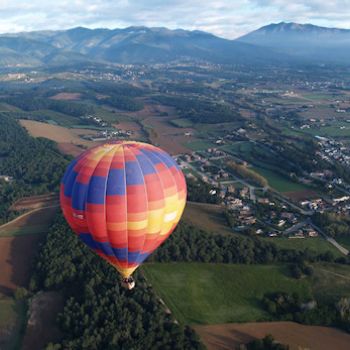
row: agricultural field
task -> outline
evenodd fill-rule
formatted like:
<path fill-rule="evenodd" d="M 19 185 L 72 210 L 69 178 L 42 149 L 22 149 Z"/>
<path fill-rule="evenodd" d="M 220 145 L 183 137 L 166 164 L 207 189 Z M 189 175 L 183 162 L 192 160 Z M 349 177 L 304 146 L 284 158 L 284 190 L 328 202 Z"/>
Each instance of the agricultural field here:
<path fill-rule="evenodd" d="M 305 249 L 309 249 L 321 254 L 329 251 L 332 252 L 335 257 L 339 257 L 344 256 L 336 248 L 322 237 L 318 237 L 299 239 L 290 239 L 282 237 L 276 237 L 272 238 L 260 238 L 267 242 L 275 244 L 278 248 L 285 249 L 291 249 L 299 251 L 304 251 Z"/>
<path fill-rule="evenodd" d="M 193 151 L 195 151 L 206 150 L 206 149 L 214 147 L 214 144 L 209 141 L 202 140 L 200 139 L 201 140 L 191 141 L 185 143 L 186 147 Z"/>
<path fill-rule="evenodd" d="M 265 293 L 280 291 L 282 292 L 297 293 L 305 297 L 310 296 L 311 290 L 310 282 L 306 279 L 296 280 L 286 275 L 286 266 L 280 265 L 248 265 L 189 263 L 154 263 L 145 265 L 143 269 L 148 280 L 173 313 L 175 318 L 181 323 L 194 324 L 210 324 L 234 322 L 243 322 L 269 320 L 270 316 L 262 309 L 259 303 Z"/>
<path fill-rule="evenodd" d="M 74 93 L 62 92 L 50 97 L 50 98 L 54 100 L 73 101 L 80 100 L 81 96 L 81 93 Z"/>
<path fill-rule="evenodd" d="M 337 300 L 344 296 L 350 297 L 350 266 L 346 265 L 332 264 L 323 263 L 313 264 L 314 270 L 314 274 L 312 278 L 312 284 L 311 282 L 313 293 L 321 299 L 323 298 Z"/>
<path fill-rule="evenodd" d="M 184 129 L 180 129 L 172 125 L 169 121 L 171 117 L 150 117 L 143 119 L 142 124 L 151 131 L 149 133 L 149 138 L 151 143 L 159 146 L 171 154 L 187 153 L 189 149 L 186 142 L 188 142 L 189 137 L 184 135 L 185 132 L 194 132 L 194 130 L 188 128 Z"/>
<path fill-rule="evenodd" d="M 223 150 L 227 152 L 236 156 L 245 158 L 245 156 L 249 156 L 253 146 L 251 142 L 247 141 L 239 141 L 232 144 L 226 145 L 222 147 Z"/>
<path fill-rule="evenodd" d="M 57 143 L 60 150 L 72 155 L 75 156 L 77 152 L 77 148 L 80 149 L 80 154 L 85 148 L 89 148 L 97 144 L 95 142 L 82 139 L 80 135 L 92 135 L 96 134 L 96 130 L 80 129 L 69 129 L 61 126 L 49 124 L 31 120 L 20 120 L 21 125 L 27 129 L 31 136 L 36 137 L 44 137 L 49 139 Z M 70 144 L 73 147 L 69 147 Z"/>
<path fill-rule="evenodd" d="M 0 227 L 0 302 L 0 349 L 8 350 L 20 348 L 21 334 L 24 328 L 26 319 L 26 308 L 23 303 L 14 299 L 13 295 L 18 287 L 27 287 L 30 279 L 32 263 L 37 251 L 37 247 L 43 236 L 42 234 L 47 232 L 49 227 L 58 208 L 56 207 L 50 208 L 41 208 L 35 209 Z M 29 197 L 19 201 L 14 204 L 15 208 L 28 208 L 44 204 L 46 200 L 50 200 L 50 195 L 45 196 Z"/>
<path fill-rule="evenodd" d="M 16 211 L 25 210 L 29 210 L 36 209 L 49 206 L 58 205 L 59 201 L 58 194 L 56 193 L 50 193 L 48 194 L 40 195 L 22 198 L 15 202 L 10 208 L 10 210 Z"/>
<path fill-rule="evenodd" d="M 336 239 L 337 242 L 349 250 L 350 250 L 350 236 L 337 236 Z"/>
<path fill-rule="evenodd" d="M 191 202 L 187 202 L 183 216 L 183 220 L 192 225 L 201 229 L 217 234 L 232 235 L 234 234 L 231 229 L 228 225 L 225 218 L 223 214 L 223 209 L 220 205 Z"/>
<path fill-rule="evenodd" d="M 280 343 L 289 345 L 291 350 L 299 350 L 303 349 L 316 350 L 327 350 L 331 349 L 344 350 L 348 350 L 350 341 L 350 335 L 340 330 L 328 327 L 303 325 L 293 322 L 260 322 L 258 323 L 232 324 L 227 324 L 204 326 L 194 326 L 196 331 L 205 344 L 208 350 L 230 350 L 238 348 L 239 345 L 247 343 L 256 339 L 260 339 L 270 334 Z"/>
<path fill-rule="evenodd" d="M 48 228 L 52 221 L 58 209 L 58 202 L 49 207 L 43 208 L 34 209 L 26 213 L 21 215 L 15 219 L 1 226 L 0 227 L 0 238 L 5 237 L 21 236 L 26 235 L 41 233 L 47 232 Z"/>
<path fill-rule="evenodd" d="M 292 181 L 287 178 L 268 169 L 256 166 L 253 166 L 252 169 L 264 177 L 268 182 L 269 186 L 279 192 L 289 192 L 302 191 L 311 190 L 308 186 L 298 183 Z"/>
<path fill-rule="evenodd" d="M 193 126 L 193 122 L 191 120 L 182 118 L 180 119 L 174 119 L 170 121 L 171 123 L 177 127 L 182 128 L 194 127 Z"/>

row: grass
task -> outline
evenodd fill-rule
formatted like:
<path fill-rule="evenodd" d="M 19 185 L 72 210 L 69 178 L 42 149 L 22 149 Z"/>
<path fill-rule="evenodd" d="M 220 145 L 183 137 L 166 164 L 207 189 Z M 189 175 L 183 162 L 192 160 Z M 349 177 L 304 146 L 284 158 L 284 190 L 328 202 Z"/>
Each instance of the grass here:
<path fill-rule="evenodd" d="M 337 242 L 349 250 L 350 250 L 350 236 L 338 236 L 335 238 Z"/>
<path fill-rule="evenodd" d="M 312 289 L 314 294 L 320 298 L 324 298 L 331 299 L 336 301 L 343 297 L 350 297 L 350 266 L 346 265 L 332 264 L 320 263 L 314 265 L 314 275 L 312 278 Z"/>
<path fill-rule="evenodd" d="M 154 287 L 159 295 L 173 312 L 176 319 L 181 323 L 198 324 L 207 324 L 269 320 L 269 315 L 261 308 L 260 301 L 264 294 L 278 291 L 295 292 L 306 297 L 310 296 L 311 289 L 307 279 L 297 280 L 287 277 L 285 265 L 243 265 L 221 264 L 191 263 L 158 263 L 148 264 L 143 267 L 146 277 Z"/>
<path fill-rule="evenodd" d="M 326 100 L 324 101 L 328 101 L 334 96 L 330 95 L 317 93 L 314 94 L 306 93 L 302 95 L 302 96 L 307 99 L 317 101 Z"/>
<path fill-rule="evenodd" d="M 309 190 L 311 189 L 307 186 L 292 181 L 287 178 L 268 169 L 256 166 L 253 166 L 252 169 L 261 175 L 267 180 L 269 185 L 277 191 L 280 192 L 291 192 L 298 191 Z"/>
<path fill-rule="evenodd" d="M 227 152 L 237 156 L 249 156 L 249 158 L 253 147 L 252 143 L 248 141 L 242 141 L 238 142 L 235 142 L 235 143 L 223 146 L 222 149 Z"/>
<path fill-rule="evenodd" d="M 26 307 L 24 301 L 17 301 L 13 298 L 6 297 L 2 297 L 0 293 L 0 333 L 6 334 L 4 345 L 1 349 L 7 350 L 8 349 L 20 349 L 20 343 L 22 338 L 21 333 L 25 327 L 26 313 Z M 1 338 L 4 339 L 4 337 Z"/>
<path fill-rule="evenodd" d="M 194 151 L 205 150 L 209 148 L 215 147 L 214 146 L 211 142 L 200 140 L 196 140 L 198 141 L 194 141 L 188 142 L 184 145 Z"/>
<path fill-rule="evenodd" d="M 260 238 L 263 240 L 275 244 L 278 248 L 285 249 L 291 249 L 299 251 L 304 251 L 305 249 L 309 249 L 314 251 L 318 253 L 324 253 L 331 250 L 335 257 L 342 257 L 343 255 L 332 245 L 324 239 L 320 237 L 315 237 L 313 238 L 296 239 L 280 238 Z"/>
<path fill-rule="evenodd" d="M 55 122 L 59 125 L 65 127 L 70 127 L 75 124 L 79 123 L 79 118 L 74 117 L 61 113 L 50 110 L 39 110 L 41 111 L 36 111 L 28 113 L 26 114 L 29 114 L 33 116 L 35 116 L 46 121 L 50 120 Z"/>
<path fill-rule="evenodd" d="M 191 127 L 193 126 L 193 122 L 191 120 L 187 119 L 180 118 L 182 119 L 174 119 L 170 121 L 171 123 L 177 127 L 182 128 L 186 128 Z"/>

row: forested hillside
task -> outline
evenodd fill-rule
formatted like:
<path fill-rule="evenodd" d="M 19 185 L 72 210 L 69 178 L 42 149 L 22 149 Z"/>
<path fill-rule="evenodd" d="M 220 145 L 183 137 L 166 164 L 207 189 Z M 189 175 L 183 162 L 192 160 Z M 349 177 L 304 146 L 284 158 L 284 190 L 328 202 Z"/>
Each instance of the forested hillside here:
<path fill-rule="evenodd" d="M 16 199 L 33 194 L 40 194 L 58 190 L 60 180 L 68 161 L 57 149 L 54 143 L 46 139 L 37 139 L 30 137 L 24 129 L 13 119 L 4 114 L 0 114 L 0 175 L 6 175 L 12 177 L 12 180 L 8 182 L 0 179 L 0 223 L 9 218 L 8 208 Z"/>

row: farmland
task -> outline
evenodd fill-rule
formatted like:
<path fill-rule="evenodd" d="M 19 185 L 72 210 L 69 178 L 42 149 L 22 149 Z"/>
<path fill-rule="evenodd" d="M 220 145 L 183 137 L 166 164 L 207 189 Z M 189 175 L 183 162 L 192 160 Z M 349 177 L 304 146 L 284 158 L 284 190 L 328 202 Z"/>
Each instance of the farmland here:
<path fill-rule="evenodd" d="M 279 248 L 284 249 L 291 249 L 300 251 L 304 251 L 305 249 L 309 249 L 320 254 L 328 251 L 332 252 L 335 257 L 340 257 L 343 255 L 334 246 L 321 237 L 306 238 L 300 239 L 292 239 L 281 237 L 276 238 L 263 238 L 263 240 L 274 244 Z"/>
<path fill-rule="evenodd" d="M 193 202 L 188 202 L 185 209 L 183 218 L 187 222 L 195 226 L 207 231 L 214 233 L 227 234 L 232 235 L 233 233 L 229 226 L 228 226 L 225 218 L 223 214 L 223 208 L 218 205 L 212 204 L 197 203 Z"/>
<path fill-rule="evenodd" d="M 43 208 L 39 208 L 31 210 L 31 211 L 21 215 L 15 219 L 10 222 L 0 226 L 0 237 L 4 237 L 19 236 L 40 233 L 46 232 L 52 220 L 58 209 L 58 202 L 49 207 Z"/>
<path fill-rule="evenodd" d="M 184 263 L 163 263 L 161 264 L 148 264 L 144 267 L 145 275 L 157 292 L 174 314 L 175 318 L 182 323 L 199 324 L 209 324 L 233 322 L 244 322 L 264 320 L 269 319 L 269 315 L 260 307 L 259 302 L 265 293 L 278 291 L 295 292 L 303 296 L 309 296 L 311 291 L 308 281 L 304 280 L 296 280 L 286 276 L 284 266 L 280 265 L 271 266 L 267 265 L 239 265 Z"/>
<path fill-rule="evenodd" d="M 255 165 L 252 169 L 254 170 L 265 178 L 268 182 L 269 186 L 270 186 L 274 189 L 279 192 L 291 192 L 298 191 L 309 190 L 310 188 L 302 184 L 297 183 L 292 181 L 285 177 L 276 173 L 271 170 L 264 168 L 256 166 Z"/>
<path fill-rule="evenodd" d="M 36 137 L 44 137 L 49 139 L 57 143 L 59 148 L 66 153 L 75 156 L 80 148 L 80 153 L 86 148 L 96 145 L 94 142 L 82 139 L 80 136 L 90 134 L 96 134 L 96 131 L 92 130 L 82 129 L 70 129 L 61 126 L 29 120 L 20 120 L 21 125 L 27 129 L 31 136 Z M 71 145 L 73 147 L 68 147 Z"/>
<path fill-rule="evenodd" d="M 271 334 L 278 342 L 289 345 L 291 350 L 309 349 L 322 350 L 336 349 L 339 350 L 348 350 L 350 339 L 350 335 L 337 329 L 326 327 L 301 325 L 293 322 L 262 322 L 260 323 L 230 324 L 226 324 L 206 326 L 194 326 L 196 330 L 207 347 L 208 350 L 229 350 L 237 348 L 241 344 L 247 343 L 255 339 L 262 338 L 267 334 Z"/>
<path fill-rule="evenodd" d="M 21 340 L 20 334 L 23 330 L 26 317 L 26 309 L 23 303 L 14 299 L 13 295 L 18 287 L 27 287 L 31 274 L 32 261 L 36 255 L 38 245 L 42 238 L 42 234 L 47 232 L 54 216 L 57 211 L 57 207 L 33 209 L 29 212 L 4 225 L 0 229 L 0 294 L 0 349 L 7 349 L 19 348 L 19 344 Z M 21 200 L 14 204 L 15 208 L 29 208 L 35 206 L 39 206 L 49 199 L 51 195 L 31 197 Z"/>

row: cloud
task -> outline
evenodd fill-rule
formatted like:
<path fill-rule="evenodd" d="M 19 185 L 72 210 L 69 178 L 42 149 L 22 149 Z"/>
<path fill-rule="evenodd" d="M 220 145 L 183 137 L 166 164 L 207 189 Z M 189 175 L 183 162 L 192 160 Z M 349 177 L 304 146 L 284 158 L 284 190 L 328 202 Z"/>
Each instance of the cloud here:
<path fill-rule="evenodd" d="M 33 30 L 56 29 L 63 29 L 77 26 L 117 28 L 134 25 L 161 26 L 172 28 L 197 29 L 211 32 L 217 35 L 229 38 L 233 38 L 272 22 L 291 21 L 303 23 L 307 22 L 320 25 L 350 28 L 350 0 L 327 1 L 321 0 L 311 0 L 307 2 L 299 0 L 290 1 L 282 0 L 218 0 L 214 1 L 192 0 L 72 0 L 57 0 L 53 2 L 48 2 L 41 0 L 0 0 L 0 32 L 13 32 Z"/>

